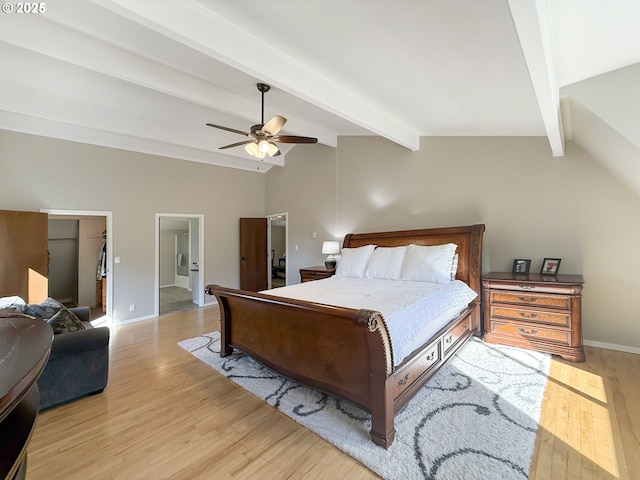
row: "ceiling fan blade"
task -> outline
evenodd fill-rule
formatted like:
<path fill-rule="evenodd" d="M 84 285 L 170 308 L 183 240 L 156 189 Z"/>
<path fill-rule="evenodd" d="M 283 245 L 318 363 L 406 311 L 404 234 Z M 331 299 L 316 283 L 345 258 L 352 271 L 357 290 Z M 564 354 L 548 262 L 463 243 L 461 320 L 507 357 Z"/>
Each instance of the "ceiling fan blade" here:
<path fill-rule="evenodd" d="M 262 126 L 261 131 L 272 136 L 277 134 L 281 130 L 285 123 L 286 123 L 287 119 L 281 116 L 277 115 L 272 117 L 269 121 Z"/>
<path fill-rule="evenodd" d="M 208 123 L 205 125 L 212 127 L 231 132 L 247 136 L 250 134 L 239 130 L 228 127 Z"/>
<path fill-rule="evenodd" d="M 290 136 L 285 135 L 281 136 L 275 137 L 270 140 L 277 142 L 284 143 L 291 143 L 308 144 L 317 143 L 317 138 L 310 137 L 296 136 Z"/>
<path fill-rule="evenodd" d="M 256 141 L 252 139 L 250 140 L 246 140 L 244 141 L 231 144 L 220 147 L 218 148 L 221 149 L 226 149 L 235 147 L 239 146 L 244 145 L 255 142 Z"/>

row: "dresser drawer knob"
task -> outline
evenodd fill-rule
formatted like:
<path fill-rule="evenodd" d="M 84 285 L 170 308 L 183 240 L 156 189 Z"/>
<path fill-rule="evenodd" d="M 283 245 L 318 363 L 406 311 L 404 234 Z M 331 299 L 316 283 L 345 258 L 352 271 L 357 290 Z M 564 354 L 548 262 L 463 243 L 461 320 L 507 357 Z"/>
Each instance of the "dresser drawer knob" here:
<path fill-rule="evenodd" d="M 453 338 L 452 334 L 451 336 L 450 334 L 449 336 L 445 338 L 445 342 L 446 344 L 450 344 L 452 342 Z"/>
<path fill-rule="evenodd" d="M 430 361 L 434 359 L 435 357 L 435 351 L 432 351 L 426 358 L 427 361 Z"/>
<path fill-rule="evenodd" d="M 537 332 L 538 331 L 534 329 L 518 328 L 518 329 L 522 334 L 527 335 L 535 335 Z"/>
<path fill-rule="evenodd" d="M 529 297 L 519 296 L 518 298 L 521 302 L 532 303 L 536 302 L 538 298 L 534 297 Z"/>
<path fill-rule="evenodd" d="M 532 313 L 528 314 L 525 312 L 519 312 L 519 315 L 524 318 L 528 318 L 532 319 L 537 317 L 539 315 L 536 313 Z"/>

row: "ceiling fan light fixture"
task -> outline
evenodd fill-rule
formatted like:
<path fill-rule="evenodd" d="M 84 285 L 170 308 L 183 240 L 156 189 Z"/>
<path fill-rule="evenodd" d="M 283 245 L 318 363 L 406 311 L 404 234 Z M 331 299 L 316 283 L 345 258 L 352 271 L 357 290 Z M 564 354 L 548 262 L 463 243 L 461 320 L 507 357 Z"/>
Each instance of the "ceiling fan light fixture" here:
<path fill-rule="evenodd" d="M 244 145 L 246 152 L 250 155 L 262 160 L 267 154 L 271 157 L 282 154 L 277 143 L 297 144 L 300 143 L 316 143 L 318 138 L 286 135 L 278 135 L 287 120 L 284 116 L 276 115 L 265 123 L 264 120 L 264 94 L 270 90 L 271 86 L 258 82 L 257 87 L 262 95 L 261 123 L 252 126 L 249 133 L 229 127 L 208 123 L 205 125 L 215 128 L 249 137 L 251 139 L 219 147 L 219 149 L 227 149 Z"/>
<path fill-rule="evenodd" d="M 279 152 L 278 146 L 270 142 L 270 146 L 268 152 L 267 152 L 270 157 L 274 156 L 275 154 Z"/>
<path fill-rule="evenodd" d="M 263 139 L 258 142 L 258 147 L 260 151 L 264 153 L 268 153 L 270 149 L 270 142 L 267 142 L 269 141 Z"/>
<path fill-rule="evenodd" d="M 250 143 L 245 146 L 245 149 L 250 155 L 255 156 L 260 152 L 256 143 Z"/>

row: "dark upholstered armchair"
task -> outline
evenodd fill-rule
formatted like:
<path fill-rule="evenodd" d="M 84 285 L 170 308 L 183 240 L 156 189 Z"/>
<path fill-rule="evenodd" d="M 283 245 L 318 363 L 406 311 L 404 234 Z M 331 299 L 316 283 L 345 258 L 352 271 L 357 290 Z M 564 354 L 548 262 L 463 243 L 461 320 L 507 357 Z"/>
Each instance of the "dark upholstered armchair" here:
<path fill-rule="evenodd" d="M 108 327 L 100 327 L 94 328 L 90 323 L 90 309 L 86 307 L 69 308 L 85 325 L 86 329 L 72 332 L 62 333 L 55 335 L 53 340 L 50 357 L 44 370 L 37 382 L 40 393 L 40 410 L 45 409 L 69 401 L 88 394 L 101 393 L 107 385 L 109 365 L 109 345 L 110 331 Z"/>

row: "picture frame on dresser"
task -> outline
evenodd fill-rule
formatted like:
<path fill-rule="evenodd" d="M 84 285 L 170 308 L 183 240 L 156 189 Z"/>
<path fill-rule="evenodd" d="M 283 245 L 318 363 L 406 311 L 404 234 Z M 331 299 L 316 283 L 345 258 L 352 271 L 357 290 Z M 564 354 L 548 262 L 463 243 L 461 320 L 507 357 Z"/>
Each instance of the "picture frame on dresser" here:
<path fill-rule="evenodd" d="M 540 273 L 542 275 L 557 275 L 561 261 L 561 258 L 544 258 L 541 268 Z"/>
<path fill-rule="evenodd" d="M 512 272 L 514 274 L 528 274 L 530 270 L 531 260 L 529 259 L 514 259 L 513 263 Z"/>

